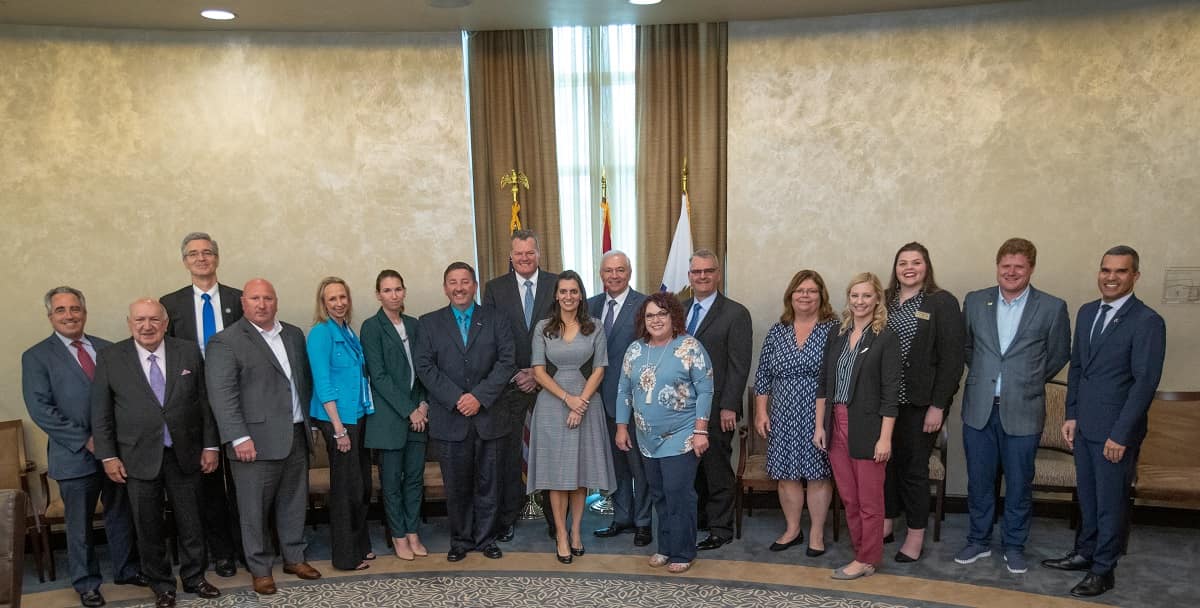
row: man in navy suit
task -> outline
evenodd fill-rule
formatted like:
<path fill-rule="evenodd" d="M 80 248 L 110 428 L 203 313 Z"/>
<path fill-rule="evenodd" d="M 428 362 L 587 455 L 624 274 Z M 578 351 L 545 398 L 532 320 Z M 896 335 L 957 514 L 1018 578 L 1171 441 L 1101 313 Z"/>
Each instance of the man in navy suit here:
<path fill-rule="evenodd" d="M 94 456 L 90 394 L 98 352 L 111 345 L 109 341 L 85 333 L 87 310 L 84 295 L 73 287 L 61 286 L 50 290 L 44 298 L 48 318 L 54 330 L 53 334 L 22 354 L 22 381 L 24 398 L 30 417 L 48 436 L 48 475 L 57 481 L 64 506 L 69 572 L 74 589 L 79 593 L 81 605 L 88 607 L 104 606 L 105 601 L 99 590 L 102 579 L 93 545 L 92 520 L 98 499 L 103 502 L 106 534 L 116 584 L 148 585 L 139 571 L 132 551 L 133 537 L 128 498 L 124 488 L 108 479 Z"/>
<path fill-rule="evenodd" d="M 493 560 L 503 556 L 495 542 L 499 510 L 502 452 L 509 429 L 508 414 L 498 403 L 499 397 L 515 371 L 513 337 L 507 320 L 493 308 L 476 304 L 477 281 L 474 269 L 464 262 L 454 262 L 444 271 L 444 291 L 449 300 L 447 307 L 423 315 L 420 320 L 419 339 L 414 357 L 415 370 L 428 392 L 429 412 L 429 433 L 440 464 L 446 493 L 451 536 L 447 559 L 453 563 L 462 560 L 468 551 L 477 550 Z"/>
<path fill-rule="evenodd" d="M 636 336 L 635 316 L 647 297 L 629 286 L 632 270 L 630 262 L 626 254 L 618 250 L 611 250 L 603 255 L 600 266 L 600 274 L 605 293 L 594 295 L 588 302 L 590 315 L 602 321 L 607 341 L 608 370 L 619 370 L 623 363 L 625 352 Z M 636 438 L 631 434 L 633 449 L 612 451 L 617 486 L 610 499 L 613 504 L 613 519 L 609 526 L 595 531 L 596 536 L 604 538 L 615 536 L 627 530 L 635 531 L 634 542 L 635 546 L 646 546 L 652 541 L 651 524 L 652 506 L 646 484 L 641 454 L 636 444 Z M 610 436 L 615 441 L 616 428 L 615 415 L 615 403 L 620 374 L 615 372 L 606 374 L 600 388 Z"/>
<path fill-rule="evenodd" d="M 1114 569 L 1122 549 L 1123 529 L 1140 445 L 1147 432 L 1147 412 L 1157 389 L 1165 356 L 1166 333 L 1164 320 L 1132 293 L 1140 274 L 1138 252 L 1127 246 L 1115 246 L 1103 255 L 1097 281 L 1102 298 L 1083 305 L 1076 316 L 1075 340 L 1070 362 L 1063 437 L 1073 448 L 1082 521 L 1073 550 L 1063 558 L 1044 560 L 1042 565 L 1060 570 L 1087 570 L 1086 576 L 1070 592 L 1078 597 L 1098 596 L 1115 585 Z"/>

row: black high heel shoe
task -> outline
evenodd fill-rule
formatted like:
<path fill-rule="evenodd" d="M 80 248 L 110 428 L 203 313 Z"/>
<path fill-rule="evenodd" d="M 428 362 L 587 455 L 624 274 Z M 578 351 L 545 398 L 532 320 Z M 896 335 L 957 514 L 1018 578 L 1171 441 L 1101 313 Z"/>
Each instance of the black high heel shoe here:
<path fill-rule="evenodd" d="M 570 550 L 572 556 L 584 556 L 586 550 L 584 546 L 577 549 L 572 546 Z"/>
<path fill-rule="evenodd" d="M 556 558 L 560 563 L 565 564 L 570 564 L 573 562 L 573 558 L 571 554 L 565 555 L 558 555 L 557 552 L 555 554 Z"/>

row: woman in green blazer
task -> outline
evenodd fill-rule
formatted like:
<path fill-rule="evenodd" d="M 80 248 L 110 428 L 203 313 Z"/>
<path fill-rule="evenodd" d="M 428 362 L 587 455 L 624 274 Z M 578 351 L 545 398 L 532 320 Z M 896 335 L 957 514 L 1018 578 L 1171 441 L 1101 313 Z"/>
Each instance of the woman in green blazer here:
<path fill-rule="evenodd" d="M 428 552 L 418 536 L 419 513 L 423 488 L 428 405 L 425 400 L 425 390 L 413 370 L 413 349 L 418 329 L 418 319 L 403 314 L 406 292 L 402 276 L 393 269 L 381 271 L 376 280 L 376 296 L 382 306 L 377 313 L 363 322 L 360 333 L 376 411 L 369 416 L 365 437 L 365 446 L 379 451 L 382 497 L 396 556 L 406 560 L 427 556 Z"/>

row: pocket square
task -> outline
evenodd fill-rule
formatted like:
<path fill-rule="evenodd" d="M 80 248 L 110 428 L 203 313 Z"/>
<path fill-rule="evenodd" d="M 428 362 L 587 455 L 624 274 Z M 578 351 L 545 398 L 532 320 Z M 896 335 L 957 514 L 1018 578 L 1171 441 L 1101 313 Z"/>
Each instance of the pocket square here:
<path fill-rule="evenodd" d="M 191 370 L 187 369 L 183 369 L 180 375 L 183 376 L 189 375 L 192 373 Z"/>
<path fill-rule="evenodd" d="M 870 348 L 869 346 L 864 348 L 858 353 L 861 354 L 866 353 L 869 349 Z"/>

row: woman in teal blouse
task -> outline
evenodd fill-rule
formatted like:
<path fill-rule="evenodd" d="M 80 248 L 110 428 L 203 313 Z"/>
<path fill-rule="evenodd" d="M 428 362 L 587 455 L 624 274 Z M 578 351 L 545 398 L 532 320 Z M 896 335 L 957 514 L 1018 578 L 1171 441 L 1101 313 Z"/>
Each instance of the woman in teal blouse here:
<path fill-rule="evenodd" d="M 366 560 L 373 559 L 366 521 L 371 489 L 370 454 L 363 444 L 363 418 L 373 410 L 361 343 L 350 327 L 352 305 L 349 288 L 341 278 L 325 277 L 317 288 L 314 324 L 307 339 L 307 351 L 313 378 L 313 394 L 310 404 L 310 414 L 325 437 L 330 465 L 329 515 L 331 535 L 331 562 L 335 568 L 343 570 L 361 570 L 368 567 Z"/>
<path fill-rule="evenodd" d="M 639 337 L 627 348 L 621 371 L 616 400 L 616 446 L 626 452 L 633 447 L 627 430 L 632 419 L 635 426 L 640 450 L 644 459 L 647 484 L 658 516 L 658 551 L 648 561 L 653 568 L 667 565 L 669 572 L 679 573 L 690 569 L 696 555 L 697 496 L 694 483 L 700 457 L 708 447 L 708 421 L 713 395 L 713 373 L 710 358 L 698 340 L 685 333 L 684 311 L 673 293 L 661 292 L 649 295 L 634 319 Z"/>

